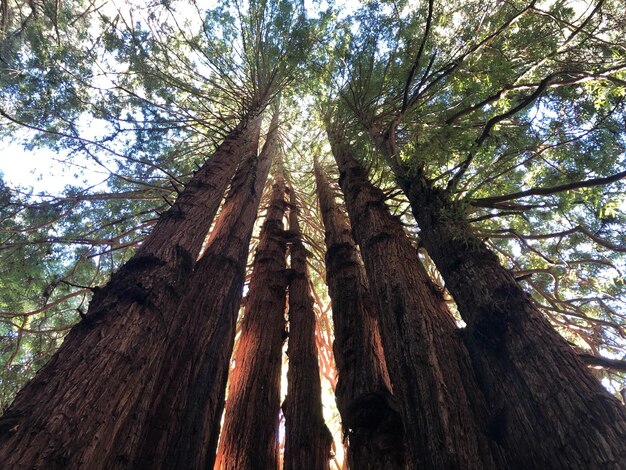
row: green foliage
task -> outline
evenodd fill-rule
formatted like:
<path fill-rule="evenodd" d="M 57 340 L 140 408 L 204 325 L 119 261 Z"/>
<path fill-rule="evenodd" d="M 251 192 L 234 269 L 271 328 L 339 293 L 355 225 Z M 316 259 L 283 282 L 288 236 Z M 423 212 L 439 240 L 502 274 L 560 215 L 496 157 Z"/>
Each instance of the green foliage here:
<path fill-rule="evenodd" d="M 623 7 L 617 2 L 586 3 L 580 2 L 445 2 L 369 2 L 353 16 L 349 46 L 339 43 L 336 54 L 328 59 L 344 66 L 344 80 L 334 88 L 333 119 L 350 130 L 350 140 L 358 146 L 371 147 L 373 140 L 391 135 L 393 157 L 386 158 L 406 178 L 423 177 L 449 194 L 454 202 L 442 212 L 443 217 L 470 222 L 476 234 L 483 238 L 520 277 L 553 321 L 578 345 L 596 353 L 623 356 L 626 345 L 623 282 L 625 235 L 622 226 L 624 185 L 621 181 L 567 190 L 568 183 L 595 180 L 623 171 L 626 156 L 624 59 L 626 50 Z M 564 189 L 522 198 L 513 196 L 523 190 L 560 187 Z M 514 195 L 498 203 L 488 201 L 491 196 Z M 373 155 L 388 152 L 377 143 Z"/>
<path fill-rule="evenodd" d="M 293 2 L 285 0 L 198 3 L 192 0 L 164 0 L 117 7 L 75 0 L 68 2 L 13 2 L 0 19 L 0 118 L 5 139 L 26 143 L 27 149 L 51 148 L 71 171 L 81 177 L 82 167 L 99 169 L 103 179 L 67 187 L 61 195 L 1 184 L 0 195 L 0 362 L 7 365 L 0 374 L 0 406 L 51 354 L 87 305 L 90 287 L 105 283 L 111 272 L 128 259 L 156 219 L 229 130 L 250 113 L 260 112 L 280 94 L 289 141 L 286 166 L 299 186 L 311 189 L 310 156 L 326 152 L 323 121 L 342 127 L 377 183 L 396 199 L 396 181 L 371 134 L 390 132 L 396 140 L 396 162 L 408 178 L 421 176 L 448 193 L 455 204 L 442 210 L 453 221 L 465 220 L 516 274 L 570 341 L 596 353 L 624 356 L 625 189 L 622 181 L 490 203 L 488 198 L 604 177 L 623 170 L 625 161 L 626 19 L 620 0 L 600 3 L 449 0 L 445 2 L 367 1 L 347 13 L 342 2 Z M 307 214 L 312 253 L 320 242 L 313 214 Z M 407 211 L 405 199 L 392 200 L 399 215 Z M 405 217 L 410 234 L 418 234 L 414 221 Z M 323 264 L 313 259 L 313 266 L 322 278 Z"/>

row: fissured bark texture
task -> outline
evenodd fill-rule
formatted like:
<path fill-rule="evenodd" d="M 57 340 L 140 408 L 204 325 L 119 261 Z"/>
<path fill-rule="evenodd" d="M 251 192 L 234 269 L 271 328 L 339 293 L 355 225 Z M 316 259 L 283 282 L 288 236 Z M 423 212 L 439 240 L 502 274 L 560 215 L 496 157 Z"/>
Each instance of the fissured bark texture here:
<path fill-rule="evenodd" d="M 490 425 L 492 436 L 505 447 L 512 468 L 589 469 L 626 469 L 626 408 L 607 392 L 589 372 L 573 350 L 548 322 L 517 283 L 511 273 L 500 264 L 496 256 L 473 234 L 469 225 L 460 218 L 442 217 L 444 213 L 453 214 L 455 208 L 446 192 L 433 188 L 423 177 L 399 181 L 408 197 L 420 228 L 422 241 L 441 273 L 462 317 L 467 324 L 465 339 L 490 408 Z"/>
<path fill-rule="evenodd" d="M 497 446 L 493 446 L 485 434 L 482 416 L 485 411 L 485 405 L 475 380 L 468 352 L 440 293 L 429 278 L 419 260 L 417 252 L 404 232 L 400 220 L 391 215 L 384 202 L 384 194 L 370 183 L 366 171 L 358 164 L 342 134 L 334 129 L 328 128 L 332 150 L 340 171 L 340 185 L 344 194 L 355 238 L 360 247 L 372 293 L 379 303 L 381 336 L 394 394 L 398 398 L 404 427 L 408 468 L 449 469 L 487 469 L 502 465 Z"/>
<path fill-rule="evenodd" d="M 190 182 L 171 209 L 161 217 L 150 235 L 136 255 L 117 272 L 106 286 L 96 289 L 85 319 L 71 330 L 57 353 L 20 392 L 11 406 L 0 419 L 0 468 L 88 468 L 93 469 L 126 466 L 129 444 L 125 439 L 123 447 L 114 444 L 118 436 L 133 436 L 142 432 L 145 414 L 139 403 L 155 386 L 154 375 L 160 365 L 168 330 L 187 287 L 197 254 L 239 161 L 257 146 L 259 118 L 242 122 L 226 139 Z"/>
<path fill-rule="evenodd" d="M 231 374 L 224 420 L 219 445 L 215 468 L 222 470 L 277 470 L 279 461 L 278 436 L 282 355 L 282 348 L 285 338 L 285 320 L 287 277 L 286 266 L 286 242 L 283 223 L 286 205 L 285 196 L 286 189 L 284 179 L 278 174 L 272 188 L 272 193 L 254 261 L 240 334 L 234 355 L 235 367 Z"/>
<path fill-rule="evenodd" d="M 130 454 L 131 468 L 160 468 L 213 469 L 223 407 L 228 369 L 234 341 L 236 321 L 242 295 L 249 244 L 264 184 L 267 178 L 275 150 L 276 139 L 270 135 L 259 156 L 254 152 L 239 167 L 233 179 L 228 195 L 209 238 L 204 254 L 197 264 L 191 281 L 168 332 L 167 348 L 156 381 L 156 386 L 148 402 L 148 418 L 145 431 L 137 437 L 137 451 Z"/>
<path fill-rule="evenodd" d="M 294 190 L 290 189 L 290 211 L 289 215 L 290 231 L 292 238 L 290 248 L 291 269 L 289 284 L 289 330 L 288 351 L 289 365 L 287 377 L 288 383 L 287 395 L 283 407 L 285 422 L 284 470 L 327 470 L 329 466 L 332 437 L 324 422 L 321 398 L 321 385 L 317 349 L 315 339 L 315 316 L 312 298 L 309 291 L 309 282 L 306 265 L 306 250 L 302 242 L 302 237 L 299 226 L 297 204 Z"/>
<path fill-rule="evenodd" d="M 331 300 L 335 338 L 333 349 L 338 371 L 338 380 L 335 392 L 338 409 L 341 415 L 344 434 L 347 438 L 347 458 L 350 469 L 375 470 L 392 470 L 405 468 L 402 428 L 402 423 L 397 403 L 391 392 L 391 388 L 378 327 L 378 307 L 370 295 L 365 271 L 353 239 L 348 218 L 335 201 L 335 195 L 322 169 L 315 161 L 315 170 L 317 193 L 325 231 L 326 255 L 326 280 Z"/>

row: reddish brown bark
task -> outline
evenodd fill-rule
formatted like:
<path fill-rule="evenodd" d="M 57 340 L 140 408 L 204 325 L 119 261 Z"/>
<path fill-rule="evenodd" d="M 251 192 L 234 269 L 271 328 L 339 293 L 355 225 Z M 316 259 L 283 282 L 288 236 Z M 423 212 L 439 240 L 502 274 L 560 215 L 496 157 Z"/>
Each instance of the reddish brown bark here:
<path fill-rule="evenodd" d="M 182 296 L 202 241 L 192 230 L 206 235 L 225 188 L 239 161 L 255 144 L 258 134 L 258 119 L 244 123 L 232 132 L 190 183 L 169 212 L 164 214 L 138 253 L 116 273 L 106 286 L 96 290 L 86 318 L 71 330 L 60 349 L 50 361 L 18 395 L 12 405 L 0 420 L 0 466 L 4 468 L 103 468 L 118 458 L 118 450 L 112 445 L 117 435 L 138 433 L 143 423 L 137 404 L 153 385 L 152 377 L 159 363 L 167 328 Z M 198 220 L 197 211 L 200 205 L 206 210 Z"/>
<path fill-rule="evenodd" d="M 440 271 L 467 325 L 465 338 L 479 376 L 480 384 L 490 404 L 490 419 L 493 436 L 505 447 L 513 468 L 587 469 L 594 468 L 611 469 L 626 468 L 626 409 L 602 387 L 586 368 L 576 353 L 552 327 L 515 280 L 511 273 L 501 266 L 497 258 L 472 232 L 469 226 L 462 218 L 442 217 L 442 214 L 458 213 L 446 192 L 433 188 L 422 175 L 412 180 L 399 180 L 410 201 L 413 211 L 420 227 L 423 243 Z"/>
<path fill-rule="evenodd" d="M 287 278 L 286 267 L 286 239 L 284 234 L 283 219 L 286 207 L 285 194 L 286 189 L 284 179 L 280 175 L 275 178 L 270 202 L 261 232 L 259 245 L 255 256 L 241 332 L 234 355 L 235 368 L 231 374 L 225 415 L 219 445 L 215 468 L 234 470 L 278 470 L 278 435 L 282 354 L 282 348 L 285 338 L 285 317 Z"/>
<path fill-rule="evenodd" d="M 338 380 L 335 392 L 338 409 L 341 415 L 344 434 L 348 441 L 347 457 L 349 468 L 357 470 L 401 469 L 405 467 L 402 428 L 402 423 L 397 403 L 391 392 L 391 387 L 378 327 L 378 308 L 369 293 L 365 271 L 354 243 L 348 218 L 335 202 L 335 196 L 323 171 L 315 161 L 315 173 L 318 199 L 325 230 L 326 256 L 326 279 L 331 299 L 335 338 L 333 349 L 338 371 Z"/>
<path fill-rule="evenodd" d="M 158 386 L 148 401 L 148 418 L 143 432 L 136 436 L 128 436 L 129 440 L 136 439 L 135 450 L 128 457 L 131 468 L 165 468 L 212 469 L 217 445 L 229 364 L 234 341 L 236 319 L 242 295 L 249 244 L 262 192 L 276 147 L 276 126 L 272 126 L 266 143 L 257 159 L 255 152 L 241 164 L 234 177 L 229 193 L 212 232 L 203 256 L 198 262 L 185 296 L 180 303 L 176 318 L 168 332 L 168 346 L 155 382 Z M 128 445 L 118 440 L 116 447 Z"/>
<path fill-rule="evenodd" d="M 208 161 L 199 169 L 169 210 L 160 217 L 151 234 L 142 245 L 136 256 L 154 256 L 161 257 L 174 250 L 184 249 L 195 259 L 198 255 L 214 218 L 223 199 L 224 194 L 240 162 L 245 159 L 258 144 L 258 138 L 261 116 L 257 116 L 251 120 L 244 121 L 233 130 Z"/>
<path fill-rule="evenodd" d="M 289 360 L 287 396 L 283 405 L 283 410 L 285 417 L 285 427 L 284 470 L 327 470 L 329 466 L 332 437 L 324 422 L 321 398 L 321 385 L 315 336 L 315 316 L 313 308 L 313 300 L 309 291 L 309 282 L 306 265 L 306 250 L 302 242 L 302 236 L 299 228 L 297 203 L 294 191 L 290 189 L 289 227 L 293 238 L 290 248 L 291 270 L 289 284 L 289 330 L 288 353 Z"/>
<path fill-rule="evenodd" d="M 332 150 L 340 171 L 340 184 L 344 194 L 356 241 L 360 246 L 370 286 L 379 306 L 381 335 L 394 394 L 398 399 L 404 424 L 406 446 L 409 468 L 445 468 L 484 469 L 505 465 L 498 458 L 498 448 L 493 448 L 485 435 L 481 415 L 486 410 L 473 375 L 468 353 L 445 303 L 419 261 L 417 252 L 404 232 L 400 221 L 390 214 L 384 202 L 384 194 L 370 183 L 366 173 L 352 155 L 340 132 L 328 129 Z"/>

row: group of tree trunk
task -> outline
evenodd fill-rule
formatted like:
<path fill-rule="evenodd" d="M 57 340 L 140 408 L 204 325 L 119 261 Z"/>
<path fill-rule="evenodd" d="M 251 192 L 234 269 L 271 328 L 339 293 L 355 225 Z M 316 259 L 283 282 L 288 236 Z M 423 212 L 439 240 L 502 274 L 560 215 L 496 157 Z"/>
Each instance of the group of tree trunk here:
<path fill-rule="evenodd" d="M 200 169 L 133 258 L 106 285 L 95 292 L 86 317 L 73 329 L 55 356 L 20 393 L 0 421 L 0 467 L 5 468 L 163 468 L 278 469 L 282 349 L 288 336 L 287 396 L 282 406 L 285 419 L 284 469 L 329 469 L 332 439 L 322 414 L 321 386 L 315 338 L 316 322 L 298 199 L 280 158 L 278 111 L 274 112 L 260 153 L 261 115 L 254 112 L 241 121 Z M 328 121 L 327 134 L 339 173 L 347 214 L 336 201 L 336 192 L 322 166 L 315 161 L 315 178 L 326 243 L 326 272 L 335 330 L 334 353 L 339 375 L 335 396 L 342 419 L 348 462 L 351 469 L 626 468 L 626 409 L 597 382 L 507 271 L 462 220 L 446 216 L 456 208 L 446 192 L 435 188 L 421 175 L 396 174 L 421 230 L 421 242 L 439 270 L 467 326 L 459 329 L 440 289 L 429 277 L 416 246 L 385 204 L 385 194 L 373 184 L 340 126 Z M 262 194 L 273 162 L 273 181 L 246 297 L 232 373 L 229 369 L 244 286 L 249 247 Z M 224 422 L 220 429 L 228 378 L 229 384 Z"/>
<path fill-rule="evenodd" d="M 430 281 L 398 219 L 391 216 L 384 203 L 384 193 L 369 182 L 367 172 L 359 163 L 348 141 L 337 126 L 328 125 L 327 130 L 356 240 L 359 244 L 369 281 L 379 303 L 380 332 L 395 398 L 399 401 L 405 432 L 406 466 L 414 468 L 623 468 L 626 464 L 626 411 L 622 404 L 607 393 L 587 370 L 574 351 L 549 324 L 509 272 L 472 232 L 462 218 L 449 217 L 456 208 L 446 192 L 436 188 L 421 174 L 411 177 L 395 168 L 399 185 L 408 198 L 419 226 L 421 243 L 436 264 L 467 328 L 456 328 L 443 301 L 443 293 Z M 419 403 L 420 390 L 434 394 L 439 386 L 440 395 L 426 395 L 427 403 Z M 381 153 L 392 147 L 374 135 Z M 430 413 L 427 404 L 438 400 L 438 407 Z M 418 369 L 423 362 L 428 363 L 427 372 Z M 387 152 L 387 161 L 396 155 Z"/>
<path fill-rule="evenodd" d="M 492 440 L 504 448 L 509 467 L 518 468 L 624 468 L 626 464 L 626 408 L 606 391 L 587 369 L 572 347 L 554 329 L 532 301 L 530 295 L 523 291 L 511 273 L 472 231 L 462 215 L 462 209 L 451 198 L 449 190 L 438 188 L 419 170 L 413 174 L 401 165 L 392 165 L 398 184 L 410 202 L 412 212 L 420 228 L 420 241 L 440 272 L 464 322 L 463 339 L 471 357 L 474 372 L 488 405 L 488 431 Z M 397 155 L 393 128 L 382 134 L 371 128 L 371 135 L 384 159 L 391 163 Z"/>
<path fill-rule="evenodd" d="M 4 468 L 80 468 L 129 467 L 141 459 L 142 447 L 146 460 L 156 454 L 155 443 L 146 438 L 151 432 L 146 423 L 156 420 L 158 412 L 152 404 L 162 400 L 162 390 L 169 385 L 183 385 L 186 392 L 194 378 L 181 370 L 163 368 L 162 364 L 176 360 L 166 352 L 175 349 L 175 357 L 188 362 L 190 357 L 182 358 L 173 340 L 189 347 L 201 346 L 191 321 L 201 312 L 188 312 L 196 298 L 188 291 L 222 290 L 220 286 L 203 284 L 202 278 L 212 274 L 200 271 L 197 259 L 207 234 L 220 205 L 223 194 L 238 167 L 237 180 L 246 179 L 244 172 L 257 167 L 246 164 L 257 159 L 260 117 L 253 114 L 244 119 L 228 136 L 189 183 L 174 205 L 162 216 L 150 235 L 132 259 L 115 274 L 107 285 L 95 291 L 85 318 L 71 330 L 58 352 L 21 391 L 0 420 L 0 465 Z M 228 214 L 224 207 L 213 232 L 215 240 L 228 239 L 229 232 L 239 228 L 234 224 L 227 224 Z M 166 398 L 168 411 L 177 405 L 183 413 L 186 404 Z M 237 285 L 233 288 L 235 298 L 230 300 L 237 311 Z M 168 442 L 161 445 L 176 454 L 175 447 Z M 220 271 L 230 269 L 216 259 Z M 231 199 L 238 197 L 233 184 Z M 194 363 L 201 364 L 197 356 L 190 356 Z M 252 206 L 247 212 L 257 211 Z"/>

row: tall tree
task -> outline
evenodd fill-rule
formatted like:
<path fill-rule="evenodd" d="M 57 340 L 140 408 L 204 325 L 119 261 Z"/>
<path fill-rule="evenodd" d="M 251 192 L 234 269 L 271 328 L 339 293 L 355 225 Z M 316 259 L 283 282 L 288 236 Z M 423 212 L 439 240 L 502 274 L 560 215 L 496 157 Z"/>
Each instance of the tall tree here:
<path fill-rule="evenodd" d="M 407 467 L 622 468 L 625 453 L 625 411 L 585 369 L 581 358 L 616 396 L 624 383 L 625 225 L 624 119 L 626 108 L 626 17 L 621 0 L 542 2 L 523 0 L 367 1 L 347 17 L 337 4 L 286 0 L 214 2 L 207 12 L 194 0 L 178 0 L 114 7 L 81 0 L 0 0 L 0 133 L 33 149 L 49 148 L 77 180 L 59 194 L 0 184 L 0 363 L 0 399 L 5 404 L 57 348 L 72 325 L 80 321 L 58 353 L 0 420 L 0 466 L 210 467 L 213 463 L 235 320 L 257 191 L 252 194 L 267 155 L 257 160 L 259 115 L 279 92 L 298 111 L 295 144 L 286 164 L 305 192 L 312 183 L 309 159 L 324 127 L 304 109 L 329 87 L 332 147 L 342 158 L 341 180 L 376 310 L 391 385 L 401 418 Z M 350 411 L 346 380 L 369 378 L 393 406 L 381 361 L 353 375 L 346 371 L 379 357 L 380 349 L 351 358 L 352 341 L 376 340 L 370 317 L 345 317 L 341 307 L 365 280 L 344 245 L 328 258 L 328 281 L 335 306 L 337 364 L 342 371 L 336 392 L 350 440 L 353 466 L 393 466 L 395 456 L 365 455 L 387 445 L 388 437 L 367 435 L 371 446 L 355 446 L 367 432 Z M 294 326 L 303 316 L 309 322 L 292 330 L 294 397 L 309 391 L 311 413 L 292 413 L 290 421 L 322 429 L 314 343 L 332 344 L 327 314 L 319 315 L 316 338 L 313 313 L 301 316 L 294 310 Z M 300 205 L 298 233 L 314 256 L 307 261 L 315 283 L 325 276 L 319 219 Z M 299 469 L 328 456 L 321 430 L 311 459 L 297 455 L 289 438 L 287 460 Z M 233 189 L 207 246 L 205 240 L 227 185 Z M 313 290 L 307 282 L 291 286 L 304 312 Z M 323 345 L 321 372 L 334 384 L 336 376 Z M 310 147 L 300 130 L 316 126 Z M 385 203 L 400 214 L 407 231 L 390 215 Z M 307 350 L 304 373 L 298 350 Z M 300 402 L 287 400 L 286 415 Z M 199 261 L 200 243 L 210 250 Z"/>
<path fill-rule="evenodd" d="M 6 466 L 20 465 L 36 466 L 38 462 L 60 467 L 71 465 L 103 463 L 124 421 L 130 435 L 143 425 L 136 412 L 135 405 L 146 392 L 146 384 L 151 383 L 158 368 L 170 322 L 175 321 L 180 299 L 188 287 L 194 263 L 221 199 L 231 174 L 243 156 L 256 155 L 260 118 L 255 118 L 235 131 L 198 173 L 181 197 L 161 219 L 142 248 L 103 288 L 97 289 L 86 316 L 70 333 L 54 357 L 22 391 L 0 420 L 3 432 L 1 437 L 2 457 Z M 76 427 L 79 422 L 85 433 L 78 438 L 68 431 Z M 92 435 L 98 435 L 98 441 L 91 439 Z M 31 435 L 36 430 L 36 439 Z"/>
<path fill-rule="evenodd" d="M 289 282 L 289 329 L 288 352 L 289 362 L 287 395 L 283 404 L 283 410 L 285 418 L 285 444 L 283 469 L 288 470 L 296 470 L 304 468 L 327 470 L 329 466 L 332 437 L 324 422 L 322 411 L 321 390 L 317 348 L 315 338 L 315 315 L 307 270 L 307 252 L 302 239 L 298 215 L 298 202 L 294 188 L 289 187 L 289 227 L 292 237 L 289 251 L 291 272 Z"/>
<path fill-rule="evenodd" d="M 283 223 L 286 206 L 285 194 L 286 188 L 282 168 L 276 167 L 272 190 L 253 265 L 240 336 L 233 357 L 235 367 L 230 376 L 227 403 L 216 462 L 216 469 L 279 469 L 278 435 L 281 385 L 282 348 L 286 336 L 286 324 L 285 320 L 287 279 L 286 262 L 286 251 L 287 245 Z"/>
<path fill-rule="evenodd" d="M 155 382 L 156 386 L 146 396 L 139 408 L 148 410 L 143 432 L 133 435 L 118 435 L 112 449 L 117 453 L 128 448 L 127 460 L 134 466 L 149 468 L 161 466 L 192 468 L 213 468 L 218 440 L 230 359 L 235 336 L 235 327 L 243 290 L 248 249 L 261 196 L 276 150 L 275 134 L 279 131 L 274 124 L 258 157 L 255 152 L 239 166 L 226 200 L 208 240 L 206 250 L 198 262 L 186 294 L 180 303 L 176 316 L 169 327 L 166 342 L 167 349 L 162 359 Z"/>
<path fill-rule="evenodd" d="M 404 232 L 400 221 L 390 214 L 384 202 L 385 195 L 369 182 L 367 174 L 352 154 L 341 129 L 328 123 L 328 134 L 340 173 L 340 181 L 357 243 L 360 247 L 369 281 L 380 310 L 381 337 L 394 392 L 400 403 L 409 468 L 495 468 L 504 464 L 497 446 L 488 439 L 486 425 L 483 419 L 486 407 L 473 373 L 469 355 L 442 297 L 419 261 L 417 252 Z"/>
<path fill-rule="evenodd" d="M 341 414 L 344 433 L 347 438 L 347 456 L 349 467 L 355 469 L 396 469 L 405 467 L 403 430 L 397 402 L 393 396 L 379 332 L 379 317 L 377 305 L 370 294 L 365 271 L 352 236 L 352 231 L 348 218 L 335 201 L 335 194 L 324 171 L 316 159 L 314 167 L 317 194 L 325 231 L 326 255 L 326 280 L 331 298 L 335 339 L 333 349 L 338 371 L 338 380 L 335 392 L 338 410 Z"/>
<path fill-rule="evenodd" d="M 4 136 L 13 131 L 10 137 L 31 147 L 51 147 L 55 152 L 42 152 L 64 161 L 70 184 L 64 189 L 33 192 L 8 185 L 9 205 L 3 206 L 2 217 L 15 217 L 15 223 L 3 224 L 0 255 L 4 267 L 26 252 L 40 255 L 37 264 L 22 271 L 37 269 L 26 296 L 17 283 L 2 281 L 0 331 L 8 351 L 0 356 L 11 368 L 32 370 L 43 363 L 61 343 L 68 329 L 82 318 L 93 286 L 101 287 L 131 257 L 159 218 L 172 204 L 205 161 L 239 124 L 258 115 L 274 96 L 302 73 L 301 57 L 310 48 L 305 42 L 311 26 L 301 5 L 288 1 L 217 2 L 207 10 L 187 1 L 115 6 L 110 2 L 98 8 L 81 0 L 61 3 L 46 0 L 42 2 L 1 2 L 13 9 L 8 36 L 0 39 L 9 42 L 11 52 L 1 56 L 0 118 Z M 204 238 L 202 227 L 192 227 L 185 236 Z M 222 174 L 217 186 L 230 183 L 230 176 Z M 4 389 L 6 369 L 2 368 L 0 389 Z"/>
<path fill-rule="evenodd" d="M 608 394 L 586 368 L 574 350 L 554 329 L 520 286 L 510 271 L 502 267 L 498 259 L 470 229 L 464 220 L 442 216 L 458 207 L 447 198 L 446 193 L 432 187 L 421 177 L 400 183 L 411 201 L 411 206 L 421 229 L 423 243 L 440 271 L 467 327 L 464 338 L 469 350 L 483 390 L 490 405 L 490 420 L 498 441 L 505 447 L 513 466 L 520 468 L 539 467 L 562 468 L 620 468 L 626 465 L 626 411 L 622 404 Z M 561 448 L 563 453 L 555 454 L 554 448 Z"/>
<path fill-rule="evenodd" d="M 592 466 L 614 469 L 624 465 L 626 424 L 625 411 L 618 401 L 608 396 L 565 340 L 558 335 L 516 280 L 471 228 L 467 220 L 472 206 L 521 212 L 541 205 L 508 203 L 526 196 L 556 194 L 571 189 L 599 186 L 622 179 L 626 173 L 607 174 L 610 163 L 620 161 L 608 136 L 623 103 L 614 89 L 605 92 L 612 109 L 601 109 L 569 90 L 588 80 L 614 81 L 623 68 L 622 54 L 607 55 L 586 66 L 580 57 L 620 47 L 597 33 L 612 24 L 612 16 L 600 17 L 601 2 L 561 36 L 553 34 L 561 23 L 531 3 L 485 15 L 466 47 L 448 45 L 435 28 L 448 20 L 432 1 L 405 21 L 379 10 L 366 20 L 372 28 L 402 28 L 382 58 L 370 49 L 377 39 L 370 37 L 363 44 L 369 75 L 356 74 L 342 96 L 391 169 L 409 201 L 420 230 L 421 241 L 439 269 L 467 327 L 463 334 L 490 408 L 490 425 L 514 467 L 586 468 Z M 499 196 L 476 198 L 474 192 L 491 191 L 499 179 L 519 176 L 513 170 L 532 161 L 541 167 L 548 157 L 549 174 L 587 150 L 591 142 L 607 144 L 593 166 L 595 171 L 607 176 L 563 183 Z M 528 113 L 541 111 L 536 102 L 545 95 L 546 105 L 571 112 L 566 126 L 548 122 L 550 133 L 535 129 Z M 477 76 L 471 83 L 457 87 L 459 78 L 484 66 L 495 70 L 488 85 Z M 490 55 L 487 47 L 525 56 L 524 62 Z M 567 126 L 587 126 L 592 130 L 585 138 L 568 130 Z M 564 19 L 572 13 L 555 8 L 552 13 Z M 528 43 L 521 35 L 534 37 L 534 47 L 523 49 Z M 588 118 L 592 106 L 602 119 Z M 567 149 L 550 155 L 550 147 Z M 420 46 L 415 54 L 411 49 L 412 40 Z M 560 212 L 568 211 L 564 204 L 556 204 Z M 466 34 L 464 25 L 458 34 Z M 557 455 L 554 448 L 565 450 Z M 613 5 L 604 6 L 610 12 Z"/>

